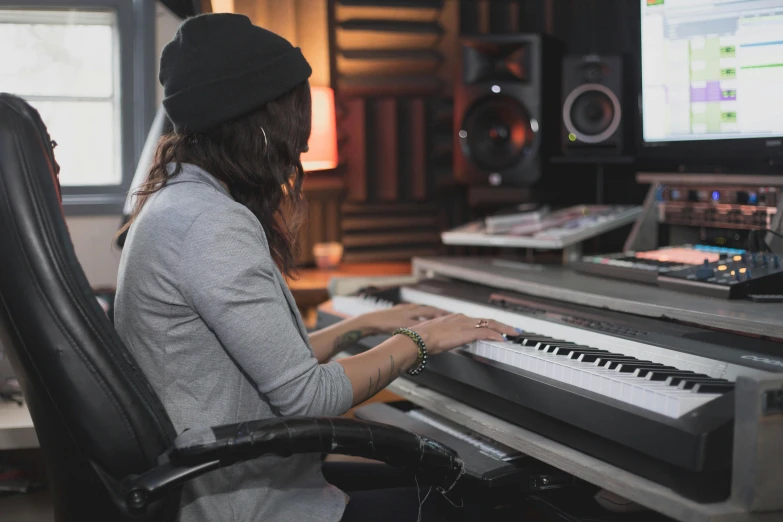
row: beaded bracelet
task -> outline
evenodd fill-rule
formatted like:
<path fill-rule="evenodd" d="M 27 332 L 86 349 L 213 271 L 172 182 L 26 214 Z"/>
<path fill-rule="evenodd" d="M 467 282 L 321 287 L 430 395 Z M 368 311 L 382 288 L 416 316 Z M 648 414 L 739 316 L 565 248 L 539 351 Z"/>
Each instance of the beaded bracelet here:
<path fill-rule="evenodd" d="M 393 332 L 392 336 L 399 334 L 405 335 L 414 341 L 418 348 L 418 357 L 416 362 L 416 366 L 408 370 L 407 373 L 412 376 L 416 376 L 423 371 L 427 361 L 427 356 L 425 343 L 419 334 L 408 328 L 399 328 Z"/>

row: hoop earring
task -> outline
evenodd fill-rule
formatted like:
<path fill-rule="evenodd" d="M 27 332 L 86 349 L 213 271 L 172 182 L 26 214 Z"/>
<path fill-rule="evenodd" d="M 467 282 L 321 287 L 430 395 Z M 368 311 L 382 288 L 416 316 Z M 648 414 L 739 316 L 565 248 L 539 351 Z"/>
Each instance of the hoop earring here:
<path fill-rule="evenodd" d="M 264 154 L 266 154 L 268 147 L 268 142 L 266 134 L 264 128 L 261 126 L 259 127 L 262 133 L 264 141 L 264 146 L 263 150 Z"/>

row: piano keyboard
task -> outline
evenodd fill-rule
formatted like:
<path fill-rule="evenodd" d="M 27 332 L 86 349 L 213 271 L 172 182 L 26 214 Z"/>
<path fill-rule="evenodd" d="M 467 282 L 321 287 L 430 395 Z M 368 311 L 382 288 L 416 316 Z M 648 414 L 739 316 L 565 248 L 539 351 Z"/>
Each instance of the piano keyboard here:
<path fill-rule="evenodd" d="M 672 418 L 678 418 L 731 390 L 738 375 L 754 373 L 759 370 L 609 335 L 489 306 L 411 288 L 403 287 L 400 291 L 401 301 L 427 305 L 480 318 L 492 318 L 520 329 L 523 333 L 517 338 L 503 343 L 483 341 L 472 343 L 458 350 L 539 375 Z M 340 297 L 332 300 L 335 311 L 352 316 L 393 305 L 388 301 L 362 297 Z"/>
<path fill-rule="evenodd" d="M 648 360 L 642 361 L 633 357 L 534 334 L 522 334 L 517 338 L 505 343 L 482 341 L 476 342 L 465 348 L 467 352 L 553 379 L 670 417 L 677 418 L 733 389 L 734 383 L 724 379 L 716 379 L 703 374 L 682 370 Z"/>

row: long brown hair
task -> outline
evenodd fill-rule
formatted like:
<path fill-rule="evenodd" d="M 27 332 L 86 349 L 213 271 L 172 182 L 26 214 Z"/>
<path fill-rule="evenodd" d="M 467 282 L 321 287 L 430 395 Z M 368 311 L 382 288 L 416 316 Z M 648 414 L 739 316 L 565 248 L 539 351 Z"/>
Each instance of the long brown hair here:
<path fill-rule="evenodd" d="M 248 208 L 256 216 L 266 232 L 272 257 L 282 273 L 290 277 L 294 270 L 297 251 L 297 234 L 304 218 L 305 204 L 302 188 L 304 173 L 299 155 L 306 150 L 311 130 L 311 104 L 309 82 L 303 82 L 289 92 L 248 115 L 195 133 L 174 132 L 161 136 L 147 180 L 136 192 L 136 202 L 128 223 L 120 230 L 120 234 L 129 228 L 150 196 L 165 186 L 167 182 L 181 172 L 183 163 L 193 164 L 203 169 L 225 184 L 234 199 Z M 171 172 L 167 167 L 172 164 L 177 165 Z"/>

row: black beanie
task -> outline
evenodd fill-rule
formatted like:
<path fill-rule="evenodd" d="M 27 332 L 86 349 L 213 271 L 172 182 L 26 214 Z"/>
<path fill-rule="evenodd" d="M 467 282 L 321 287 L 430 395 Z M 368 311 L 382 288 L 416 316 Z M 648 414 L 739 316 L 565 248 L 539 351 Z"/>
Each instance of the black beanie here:
<path fill-rule="evenodd" d="M 196 132 L 247 114 L 282 95 L 309 78 L 312 71 L 299 48 L 295 48 L 285 39 L 269 31 L 252 24 L 247 16 L 221 13 L 199 15 L 188 19 L 181 24 L 173 40 L 164 47 L 161 57 L 159 79 L 164 89 L 163 106 L 177 131 Z"/>

